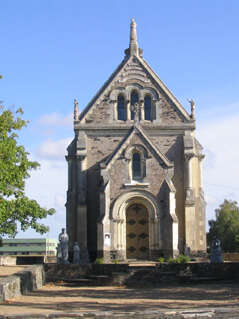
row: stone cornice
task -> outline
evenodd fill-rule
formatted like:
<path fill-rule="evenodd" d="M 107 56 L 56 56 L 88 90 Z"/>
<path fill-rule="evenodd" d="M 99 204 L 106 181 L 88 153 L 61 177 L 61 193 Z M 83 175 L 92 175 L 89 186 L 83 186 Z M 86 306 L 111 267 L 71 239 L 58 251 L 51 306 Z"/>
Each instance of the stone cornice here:
<path fill-rule="evenodd" d="M 80 124 L 79 121 L 75 122 L 74 129 L 76 131 L 98 130 L 102 131 L 109 130 L 120 130 L 120 131 L 132 129 L 133 123 L 121 124 L 123 123 L 115 124 L 117 123 L 113 124 L 106 125 L 105 123 L 104 125 L 98 124 L 99 125 L 92 124 Z M 141 127 L 145 130 L 147 131 L 154 130 L 195 130 L 195 123 L 183 123 L 170 125 L 166 125 L 156 124 L 150 123 L 150 125 L 144 125 L 141 121 L 140 123 Z"/>

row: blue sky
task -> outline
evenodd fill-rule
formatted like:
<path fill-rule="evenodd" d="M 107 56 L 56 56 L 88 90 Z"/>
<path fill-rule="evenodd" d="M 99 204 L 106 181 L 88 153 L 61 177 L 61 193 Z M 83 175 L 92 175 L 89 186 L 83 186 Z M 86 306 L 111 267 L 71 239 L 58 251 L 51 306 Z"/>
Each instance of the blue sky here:
<path fill-rule="evenodd" d="M 27 194 L 35 198 L 44 206 L 56 208 L 57 214 L 45 221 L 52 227 L 48 237 L 56 237 L 65 222 L 65 211 L 64 207 L 67 179 L 67 168 L 64 158 L 66 146 L 73 136 L 72 122 L 73 100 L 77 97 L 81 109 L 85 106 L 124 57 L 124 51 L 129 45 L 129 24 L 132 17 L 136 19 L 139 45 L 144 51 L 144 57 L 162 80 L 185 107 L 189 111 L 188 98 L 192 98 L 196 101 L 197 136 L 205 149 L 206 157 L 204 163 L 204 186 L 207 203 L 207 219 L 212 218 L 216 207 L 226 198 L 239 200 L 238 172 L 239 152 L 237 148 L 239 137 L 237 129 L 239 122 L 239 32 L 239 2 L 231 0 L 191 1 L 134 1 L 116 0 L 112 1 L 40 0 L 1 0 L 0 5 L 0 37 L 1 41 L 0 62 L 0 74 L 4 75 L 0 83 L 0 98 L 8 108 L 21 106 L 24 110 L 24 117 L 30 121 L 29 126 L 21 132 L 20 139 L 33 158 L 41 163 L 41 170 L 33 173 L 27 184 Z M 25 233 L 19 233 L 19 237 L 36 237 L 35 233 L 29 231 Z"/>

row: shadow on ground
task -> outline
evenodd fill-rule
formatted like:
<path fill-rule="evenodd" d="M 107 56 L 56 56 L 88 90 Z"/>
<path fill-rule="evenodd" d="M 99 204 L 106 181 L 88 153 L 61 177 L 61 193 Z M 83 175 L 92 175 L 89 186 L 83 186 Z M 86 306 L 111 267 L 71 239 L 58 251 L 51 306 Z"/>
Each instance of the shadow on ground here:
<path fill-rule="evenodd" d="M 181 286 L 175 285 L 152 289 L 138 289 L 107 287 L 90 287 L 88 288 L 70 287 L 62 285 L 47 285 L 42 289 L 3 304 L 4 308 L 8 308 L 9 312 L 13 309 L 36 309 L 40 311 L 86 311 L 120 311 L 142 311 L 150 309 L 165 309 L 207 307 L 230 307 L 238 305 L 239 291 L 238 284 L 218 284 L 187 286 L 188 285 Z"/>

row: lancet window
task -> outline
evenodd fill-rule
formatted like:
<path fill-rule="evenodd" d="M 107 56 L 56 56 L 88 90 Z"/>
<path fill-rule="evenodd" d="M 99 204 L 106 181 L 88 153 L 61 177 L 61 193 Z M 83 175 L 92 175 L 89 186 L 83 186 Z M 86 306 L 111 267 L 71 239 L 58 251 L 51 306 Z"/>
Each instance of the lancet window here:
<path fill-rule="evenodd" d="M 146 95 L 144 99 L 144 119 L 146 120 L 150 120 L 148 121 L 152 120 L 152 101 L 151 96 L 147 95 Z"/>
<path fill-rule="evenodd" d="M 118 120 L 120 120 L 125 121 L 126 119 L 126 113 L 125 100 L 124 96 L 120 94 L 118 97 L 117 102 L 117 108 Z"/>
<path fill-rule="evenodd" d="M 133 152 L 132 161 L 132 174 L 133 180 L 137 180 L 141 178 L 142 177 L 141 164 L 141 158 L 140 153 L 136 152 L 134 154 Z"/>

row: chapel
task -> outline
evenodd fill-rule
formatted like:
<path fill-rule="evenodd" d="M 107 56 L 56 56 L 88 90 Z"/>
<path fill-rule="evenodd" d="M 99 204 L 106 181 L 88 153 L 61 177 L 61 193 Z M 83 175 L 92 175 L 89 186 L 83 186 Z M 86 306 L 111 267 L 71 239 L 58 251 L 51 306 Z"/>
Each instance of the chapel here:
<path fill-rule="evenodd" d="M 195 137 L 195 108 L 194 101 L 190 99 L 191 110 L 190 115 L 143 58 L 143 50 L 139 48 L 135 22 L 132 18 L 130 28 L 129 48 L 125 50 L 125 56 L 120 64 L 80 114 L 77 100 L 74 101 L 74 138 L 67 149 L 68 175 L 68 186 L 66 208 L 66 224 L 70 250 L 76 241 L 82 250 L 87 247 L 91 260 L 101 256 L 106 261 L 117 260 L 154 260 L 161 256 L 174 256 L 187 250 L 195 256 L 206 251 L 205 220 L 205 204 L 202 186 L 202 172 L 203 148 Z"/>

